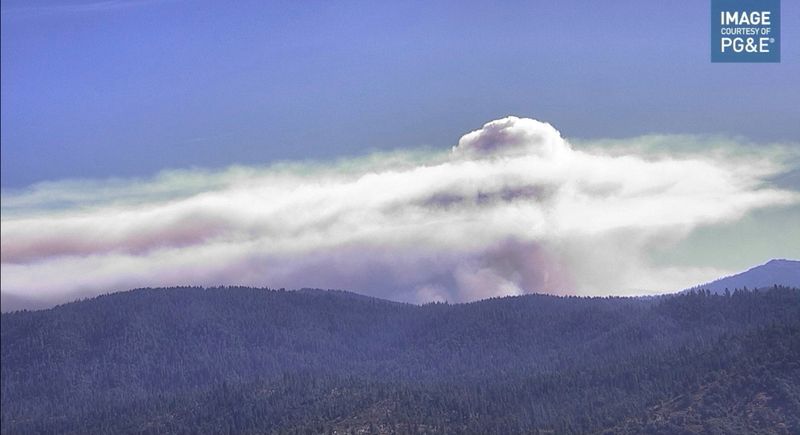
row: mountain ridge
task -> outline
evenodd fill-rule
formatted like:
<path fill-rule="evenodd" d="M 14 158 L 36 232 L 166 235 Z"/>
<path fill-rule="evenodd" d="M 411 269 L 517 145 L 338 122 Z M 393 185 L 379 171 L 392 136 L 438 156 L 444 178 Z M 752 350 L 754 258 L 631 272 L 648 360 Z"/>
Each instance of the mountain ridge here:
<path fill-rule="evenodd" d="M 800 430 L 800 320 L 800 290 L 781 288 L 719 296 L 698 292 L 657 298 L 522 296 L 489 299 L 466 304 L 401 304 L 339 292 L 312 290 L 298 292 L 240 287 L 133 289 L 37 311 L 21 311 L 1 314 L 2 433 L 351 433 L 537 433 L 591 433 L 619 427 L 614 433 L 675 433 L 680 426 L 672 416 L 698 421 L 704 430 L 723 432 L 739 427 L 753 433 L 769 433 L 776 424 Z M 763 422 L 743 418 L 751 409 L 738 407 L 736 397 L 747 397 L 747 403 L 763 403 L 758 397 L 770 397 Z M 689 392 L 695 414 L 669 404 Z M 710 408 L 703 400 L 718 394 L 720 408 Z M 715 421 L 702 417 L 707 410 L 724 416 Z"/>
<path fill-rule="evenodd" d="M 716 294 L 723 294 L 726 288 L 730 291 L 743 288 L 754 289 L 771 287 L 775 285 L 789 287 L 800 288 L 800 260 L 784 259 L 772 259 L 765 263 L 752 267 L 742 272 L 682 290 L 678 293 L 696 290 L 708 290 Z M 0 293 L 0 312 L 7 313 L 18 311 L 27 311 L 44 310 L 63 305 L 113 294 L 108 293 L 56 304 L 36 299 L 5 293 Z M 400 302 L 350 291 L 338 289 L 301 288 L 292 290 L 278 289 L 302 293 L 313 293 L 322 292 L 339 293 L 354 299 L 374 300 L 390 303 L 405 304 L 409 302 Z M 201 288 L 205 289 L 222 288 L 235 288 L 243 286 L 200 287 L 196 286 L 177 286 L 176 289 L 191 288 Z M 657 297 L 660 295 L 649 295 L 642 298 Z M 465 303 L 479 302 L 482 300 L 462 302 Z M 137 289 L 133 289 L 115 293 L 123 293 Z M 261 289 L 270 290 L 266 286 Z"/>
<path fill-rule="evenodd" d="M 800 261 L 789 259 L 773 259 L 763 264 L 752 267 L 742 272 L 728 276 L 719 278 L 713 281 L 695 286 L 685 290 L 683 292 L 694 290 L 708 290 L 716 294 L 722 294 L 727 288 L 730 292 L 736 289 L 761 289 L 776 286 L 800 287 Z"/>

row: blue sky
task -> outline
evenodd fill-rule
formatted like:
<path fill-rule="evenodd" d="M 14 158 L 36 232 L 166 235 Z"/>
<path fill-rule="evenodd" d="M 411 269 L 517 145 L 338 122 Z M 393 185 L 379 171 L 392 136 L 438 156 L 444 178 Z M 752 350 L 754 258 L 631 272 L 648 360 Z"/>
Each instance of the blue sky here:
<path fill-rule="evenodd" d="M 1 296 L 50 303 L 143 286 L 226 285 L 339 288 L 404 302 L 462 301 L 532 292 L 586 295 L 633 295 L 677 291 L 777 258 L 800 258 L 800 47 L 800 2 L 783 1 L 781 64 L 711 64 L 709 2 L 621 1 L 429 2 L 93 0 L 47 2 L 2 1 L 2 130 L 2 241 Z"/>
<path fill-rule="evenodd" d="M 488 2 L 236 2 L 236 6 L 218 1 L 128 1 L 36 2 L 28 0 L 2 2 L 2 188 L 16 188 L 47 179 L 147 176 L 166 168 L 214 167 L 362 154 L 368 150 L 452 145 L 462 133 L 510 113 L 551 122 L 568 138 L 613 138 L 655 133 L 719 134 L 746 137 L 758 142 L 795 140 L 800 137 L 799 104 L 800 3 L 783 1 L 783 61 L 779 64 L 710 64 L 709 58 L 708 2 L 619 1 L 609 2 L 562 1 Z"/>

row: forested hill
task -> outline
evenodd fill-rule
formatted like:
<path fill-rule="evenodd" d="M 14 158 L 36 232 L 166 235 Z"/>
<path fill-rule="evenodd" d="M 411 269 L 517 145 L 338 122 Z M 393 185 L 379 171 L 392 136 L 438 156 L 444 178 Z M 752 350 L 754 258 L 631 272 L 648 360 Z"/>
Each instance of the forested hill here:
<path fill-rule="evenodd" d="M 467 304 L 404 305 L 342 292 L 310 291 L 293 292 L 243 288 L 175 288 L 134 290 L 64 305 L 45 311 L 2 313 L 2 433 L 17 433 L 439 433 L 798 433 L 800 429 L 800 291 L 784 288 L 720 295 L 698 292 L 652 299 L 558 297 L 538 295 L 493 299 Z"/>
<path fill-rule="evenodd" d="M 694 287 L 693 290 L 702 289 L 711 291 L 712 293 L 723 294 L 726 290 L 731 291 L 736 288 L 743 289 L 755 289 L 772 287 L 775 285 L 781 285 L 791 287 L 800 287 L 800 261 L 796 260 L 780 259 L 773 259 L 766 263 L 752 268 L 741 273 L 718 279 L 714 281 Z"/>

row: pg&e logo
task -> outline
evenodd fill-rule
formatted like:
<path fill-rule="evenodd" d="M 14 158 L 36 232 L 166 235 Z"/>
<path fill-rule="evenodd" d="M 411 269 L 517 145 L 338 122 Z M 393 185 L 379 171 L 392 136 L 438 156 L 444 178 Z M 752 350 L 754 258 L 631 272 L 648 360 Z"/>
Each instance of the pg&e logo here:
<path fill-rule="evenodd" d="M 780 62 L 780 0 L 711 0 L 711 62 Z"/>

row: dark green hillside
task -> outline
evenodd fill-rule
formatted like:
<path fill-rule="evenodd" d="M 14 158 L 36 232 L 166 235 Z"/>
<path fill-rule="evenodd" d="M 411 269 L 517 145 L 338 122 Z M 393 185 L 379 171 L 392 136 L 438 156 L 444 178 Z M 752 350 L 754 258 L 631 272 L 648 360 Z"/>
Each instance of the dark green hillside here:
<path fill-rule="evenodd" d="M 404 305 L 342 292 L 306 291 L 293 292 L 243 288 L 138 289 L 39 311 L 2 314 L 2 433 L 352 433 L 603 433 L 798 433 L 800 421 L 800 291 L 782 288 L 717 296 L 701 292 L 654 299 L 556 297 L 537 295 L 494 299 L 468 304 Z"/>

